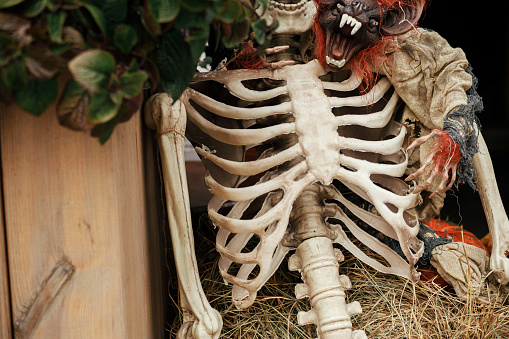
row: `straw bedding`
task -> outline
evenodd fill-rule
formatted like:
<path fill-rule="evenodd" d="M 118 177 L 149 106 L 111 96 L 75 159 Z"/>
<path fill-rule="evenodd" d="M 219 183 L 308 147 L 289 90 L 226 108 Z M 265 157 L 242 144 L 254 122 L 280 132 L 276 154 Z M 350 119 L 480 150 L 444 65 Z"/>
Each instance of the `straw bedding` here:
<path fill-rule="evenodd" d="M 340 273 L 348 276 L 352 283 L 352 289 L 347 292 L 348 301 L 359 301 L 363 310 L 363 314 L 352 317 L 353 329 L 364 329 L 369 338 L 509 338 L 509 304 L 486 289 L 483 294 L 484 303 L 472 299 L 465 301 L 461 300 L 450 290 L 439 286 L 433 281 L 425 282 L 421 281 L 414 285 L 405 279 L 380 273 L 366 265 L 345 251 L 345 261 L 341 263 Z M 296 316 L 297 312 L 309 310 L 307 299 L 297 300 L 294 293 L 295 284 L 302 282 L 298 272 L 289 272 L 285 261 L 277 272 L 260 291 L 256 303 L 246 310 L 235 309 L 231 301 L 231 286 L 225 286 L 217 268 L 218 255 L 214 248 L 213 231 L 206 217 L 201 217 L 196 238 L 200 271 L 205 292 L 211 305 L 221 313 L 224 323 L 221 338 L 316 338 L 315 326 L 297 326 Z M 167 330 L 170 338 L 174 338 L 181 322 L 181 318 L 176 305 L 178 296 L 172 293 L 173 307 L 176 314 L 172 322 L 167 324 Z M 176 277 L 173 271 L 170 286 L 174 293 L 177 287 Z"/>

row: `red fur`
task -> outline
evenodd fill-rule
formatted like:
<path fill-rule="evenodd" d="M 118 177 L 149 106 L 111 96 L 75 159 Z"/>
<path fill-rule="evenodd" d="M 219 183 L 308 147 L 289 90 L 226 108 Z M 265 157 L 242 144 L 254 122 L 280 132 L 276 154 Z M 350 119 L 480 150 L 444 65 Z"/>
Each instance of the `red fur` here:
<path fill-rule="evenodd" d="M 435 140 L 432 151 L 431 151 L 434 155 L 433 164 L 433 168 L 443 169 L 447 165 L 453 163 L 459 163 L 461 159 L 461 152 L 458 144 L 453 141 L 449 134 L 445 131 L 441 131 L 439 137 Z"/>
<path fill-rule="evenodd" d="M 254 56 L 255 50 L 250 41 L 249 43 L 243 44 L 236 53 L 236 57 L 235 62 L 238 67 L 242 69 L 260 69 L 264 66 L 264 62 L 260 56 Z"/>
<path fill-rule="evenodd" d="M 391 40 L 387 38 L 382 37 L 375 41 L 368 47 L 357 54 L 351 61 L 351 66 L 352 73 L 360 75 L 363 80 L 359 87 L 361 92 L 367 92 L 375 85 L 378 79 L 378 73 L 372 71 L 381 67 L 384 62 L 387 61 L 387 56 L 385 52 L 385 46 Z"/>
<path fill-rule="evenodd" d="M 313 23 L 312 29 L 315 36 L 314 39 L 314 46 L 315 56 L 318 61 L 322 66 L 326 67 L 326 40 L 325 33 L 321 27 L 318 19 L 320 15 L 324 11 L 326 6 L 319 0 L 313 0 L 317 6 L 317 12 L 314 18 Z"/>

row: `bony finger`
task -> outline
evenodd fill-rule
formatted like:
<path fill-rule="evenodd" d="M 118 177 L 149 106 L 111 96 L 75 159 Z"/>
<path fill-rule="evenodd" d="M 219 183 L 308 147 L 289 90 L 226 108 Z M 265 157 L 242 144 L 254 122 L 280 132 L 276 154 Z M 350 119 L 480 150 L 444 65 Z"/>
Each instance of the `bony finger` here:
<path fill-rule="evenodd" d="M 427 135 L 420 137 L 414 140 L 407 148 L 407 150 L 410 150 L 423 144 L 431 138 L 435 136 L 437 132 L 433 131 Z"/>
<path fill-rule="evenodd" d="M 448 189 L 445 186 L 447 182 L 446 179 L 443 179 L 438 187 L 430 196 L 430 198 L 432 198 L 438 194 L 443 193 Z"/>
<path fill-rule="evenodd" d="M 414 140 L 407 148 L 407 150 L 412 150 L 412 149 L 417 147 L 421 145 L 424 142 L 420 142 L 420 140 L 418 139 Z"/>
<path fill-rule="evenodd" d="M 414 194 L 418 194 L 424 190 L 425 188 L 423 186 L 419 185 L 420 186 L 416 186 L 414 190 L 411 192 Z"/>
<path fill-rule="evenodd" d="M 407 181 L 410 181 L 415 179 L 416 177 L 415 173 L 412 174 L 408 176 L 408 177 L 403 180 Z"/>
<path fill-rule="evenodd" d="M 274 63 L 270 63 L 269 66 L 269 68 L 274 69 L 280 68 L 291 65 L 295 64 L 295 61 L 291 60 L 293 61 L 279 61 Z"/>
<path fill-rule="evenodd" d="M 421 166 L 417 171 L 408 176 L 405 180 L 405 181 L 409 181 L 414 179 L 423 174 L 426 170 L 426 164 L 422 166 Z"/>
<path fill-rule="evenodd" d="M 428 186 L 429 188 L 430 182 L 429 184 L 428 181 L 425 182 L 415 187 L 415 189 L 411 192 L 417 194 L 421 192 L 427 188 Z"/>
<path fill-rule="evenodd" d="M 270 48 L 265 49 L 265 54 L 272 54 L 281 52 L 288 49 L 291 46 L 287 45 L 283 45 L 285 46 L 277 46 Z"/>

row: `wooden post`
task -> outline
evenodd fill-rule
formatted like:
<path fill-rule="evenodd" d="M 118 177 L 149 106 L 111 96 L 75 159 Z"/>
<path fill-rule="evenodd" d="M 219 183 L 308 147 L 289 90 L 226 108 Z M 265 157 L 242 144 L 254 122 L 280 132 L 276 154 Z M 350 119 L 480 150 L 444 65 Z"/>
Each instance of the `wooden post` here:
<path fill-rule="evenodd" d="M 52 105 L 41 117 L 33 117 L 12 104 L 8 107 L 0 106 L 0 137 L 5 223 L 13 323 L 15 338 L 162 338 L 164 331 L 162 312 L 160 255 L 156 203 L 151 201 L 155 195 L 156 186 L 147 175 L 144 159 L 147 153 L 140 113 L 117 127 L 110 140 L 103 146 L 88 134 L 69 130 L 59 125 Z M 0 289 L 1 311 L 5 306 Z"/>

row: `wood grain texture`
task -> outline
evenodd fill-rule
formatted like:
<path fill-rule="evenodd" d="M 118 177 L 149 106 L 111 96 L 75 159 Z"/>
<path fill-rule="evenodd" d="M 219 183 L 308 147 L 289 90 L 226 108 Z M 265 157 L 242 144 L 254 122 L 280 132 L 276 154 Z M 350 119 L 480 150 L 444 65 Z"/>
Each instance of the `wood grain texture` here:
<path fill-rule="evenodd" d="M 151 251 L 159 251 L 158 243 L 150 244 L 157 238 L 154 211 L 147 199 L 147 194 L 144 158 L 145 153 L 140 115 L 117 127 L 110 140 L 103 146 L 88 134 L 69 130 L 60 126 L 52 107 L 40 117 L 33 117 L 14 106 L 0 107 L 0 141 L 2 160 L 9 267 L 10 272 L 13 319 L 15 323 L 22 321 L 34 303 L 45 282 L 62 259 L 66 258 L 75 269 L 71 279 L 61 287 L 49 306 L 45 309 L 30 338 L 162 338 L 163 332 L 162 308 L 157 299 L 160 291 L 158 255 Z"/>
<path fill-rule="evenodd" d="M 40 290 L 24 315 L 22 319 L 18 320 L 16 324 L 15 331 L 17 338 L 30 338 L 32 335 L 35 328 L 37 327 L 43 316 L 56 298 L 66 282 L 70 280 L 75 271 L 75 267 L 64 257 L 54 268 L 47 279 L 41 284 Z"/>
<path fill-rule="evenodd" d="M 11 318 L 10 296 L 6 254 L 7 254 L 4 223 L 2 193 L 2 181 L 0 177 L 0 338 L 4 338 L 9 339 L 13 337 L 11 332 L 12 326 Z"/>

